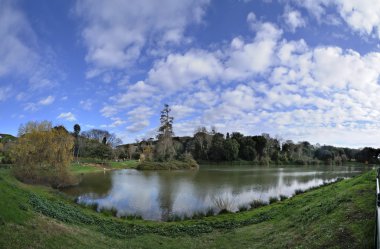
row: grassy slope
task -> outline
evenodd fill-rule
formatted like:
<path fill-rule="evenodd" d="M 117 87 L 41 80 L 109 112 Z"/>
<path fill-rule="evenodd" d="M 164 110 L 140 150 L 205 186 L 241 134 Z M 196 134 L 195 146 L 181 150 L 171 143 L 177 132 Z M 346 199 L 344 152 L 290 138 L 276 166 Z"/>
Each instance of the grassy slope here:
<path fill-rule="evenodd" d="M 0 248 L 371 248 L 373 242 L 375 193 L 375 175 L 373 171 L 353 179 L 344 181 L 302 194 L 288 200 L 257 209 L 236 214 L 228 214 L 191 221 L 166 223 L 158 222 L 121 220 L 96 213 L 91 210 L 77 206 L 56 191 L 46 187 L 23 185 L 9 175 L 9 170 L 0 170 Z M 36 210 L 45 214 L 40 214 Z"/>
<path fill-rule="evenodd" d="M 136 168 L 138 164 L 138 161 L 134 160 L 127 160 L 129 161 L 119 162 L 108 162 L 104 165 L 92 163 L 82 163 L 76 164 L 78 163 L 72 163 L 70 167 L 70 171 L 75 174 L 78 174 L 95 172 L 104 171 L 104 167 L 107 170 L 117 169 Z"/>

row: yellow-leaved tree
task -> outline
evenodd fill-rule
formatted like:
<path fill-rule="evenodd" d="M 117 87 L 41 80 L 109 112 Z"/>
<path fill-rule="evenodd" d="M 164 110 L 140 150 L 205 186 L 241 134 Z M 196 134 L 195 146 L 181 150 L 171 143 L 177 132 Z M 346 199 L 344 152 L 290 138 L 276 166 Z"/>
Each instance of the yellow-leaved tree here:
<path fill-rule="evenodd" d="M 25 182 L 32 183 L 37 183 L 48 184 L 54 187 L 60 187 L 72 184 L 74 179 L 69 172 L 69 167 L 72 160 L 72 152 L 74 143 L 74 139 L 65 129 L 57 128 L 52 128 L 51 122 L 45 121 L 40 122 L 29 122 L 25 125 L 21 125 L 19 129 L 19 137 L 12 147 L 10 152 L 13 162 L 13 172 L 17 178 Z"/>

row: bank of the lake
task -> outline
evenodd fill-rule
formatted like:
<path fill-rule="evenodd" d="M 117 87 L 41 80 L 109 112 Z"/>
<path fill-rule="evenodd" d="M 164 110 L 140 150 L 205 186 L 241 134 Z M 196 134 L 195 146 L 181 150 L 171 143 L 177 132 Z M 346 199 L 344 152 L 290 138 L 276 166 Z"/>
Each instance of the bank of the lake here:
<path fill-rule="evenodd" d="M 1 169 L 0 176 L 0 248 L 249 248 L 372 248 L 375 222 L 374 212 L 375 198 L 375 172 L 371 171 L 356 177 L 298 195 L 290 199 L 260 208 L 234 214 L 226 214 L 195 220 L 176 222 L 157 222 L 138 220 L 123 220 L 76 205 L 73 201 L 57 191 L 47 187 L 26 185 L 19 182 L 12 177 L 9 170 Z"/>
<path fill-rule="evenodd" d="M 89 160 L 84 160 L 77 163 L 78 162 L 73 162 L 70 166 L 70 172 L 74 174 L 81 174 L 97 172 L 105 171 L 110 170 L 127 169 L 131 169 L 136 168 L 139 163 L 137 160 L 118 161 L 110 161 L 104 162 Z"/>
<path fill-rule="evenodd" d="M 163 162 L 155 161 L 146 161 L 142 162 L 137 165 L 136 169 L 141 170 L 185 170 L 187 169 L 192 170 L 200 168 L 198 164 L 195 160 L 191 159 L 190 160 L 186 160 L 182 161 L 178 160 L 172 160 Z"/>

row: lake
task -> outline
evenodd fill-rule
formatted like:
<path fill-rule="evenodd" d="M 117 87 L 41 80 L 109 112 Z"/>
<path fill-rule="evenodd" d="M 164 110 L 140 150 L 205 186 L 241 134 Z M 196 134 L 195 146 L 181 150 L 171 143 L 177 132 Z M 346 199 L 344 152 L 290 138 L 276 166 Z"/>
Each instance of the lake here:
<path fill-rule="evenodd" d="M 140 215 L 143 219 L 154 220 L 166 220 L 174 216 L 191 216 L 195 213 L 204 213 L 211 210 L 216 213 L 225 207 L 232 211 L 237 211 L 239 207 L 246 206 L 254 200 L 268 201 L 270 197 L 277 197 L 281 195 L 292 196 L 297 189 L 303 190 L 342 178 L 352 177 L 372 168 L 361 166 L 295 166 L 277 167 L 255 166 L 211 166 L 201 165 L 200 170 L 188 171 L 140 171 L 129 169 L 86 174 L 82 176 L 82 182 L 77 186 L 61 190 L 67 194 L 78 197 L 78 203 L 86 205 L 98 204 L 98 210 L 105 209 L 117 209 L 117 216 Z"/>

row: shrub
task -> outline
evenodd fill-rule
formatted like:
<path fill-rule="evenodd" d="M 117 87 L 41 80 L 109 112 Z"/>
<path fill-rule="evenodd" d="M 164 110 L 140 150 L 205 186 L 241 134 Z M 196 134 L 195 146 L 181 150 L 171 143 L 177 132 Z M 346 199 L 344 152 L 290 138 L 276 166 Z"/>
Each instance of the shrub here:
<path fill-rule="evenodd" d="M 254 208 L 258 208 L 264 206 L 268 205 L 267 204 L 267 203 L 261 200 L 255 200 L 251 202 L 250 205 L 252 209 Z"/>
<path fill-rule="evenodd" d="M 296 189 L 295 191 L 295 195 L 298 195 L 303 193 L 305 192 L 301 189 Z"/>
<path fill-rule="evenodd" d="M 278 198 L 276 197 L 270 197 L 269 200 L 269 204 L 275 203 L 278 202 Z"/>
<path fill-rule="evenodd" d="M 284 195 L 280 195 L 280 200 L 283 201 L 287 199 L 288 199 L 288 197 Z"/>
<path fill-rule="evenodd" d="M 36 122 L 30 122 L 25 125 L 20 127 L 20 138 L 14 143 L 10 149 L 10 154 L 14 164 L 12 168 L 15 176 L 22 181 L 30 183 L 39 183 L 48 184 L 54 187 L 60 187 L 73 184 L 73 179 L 69 172 L 69 168 L 72 157 L 72 151 L 74 143 L 72 136 L 63 129 L 53 129 L 50 122 L 44 121 L 40 123 Z"/>

